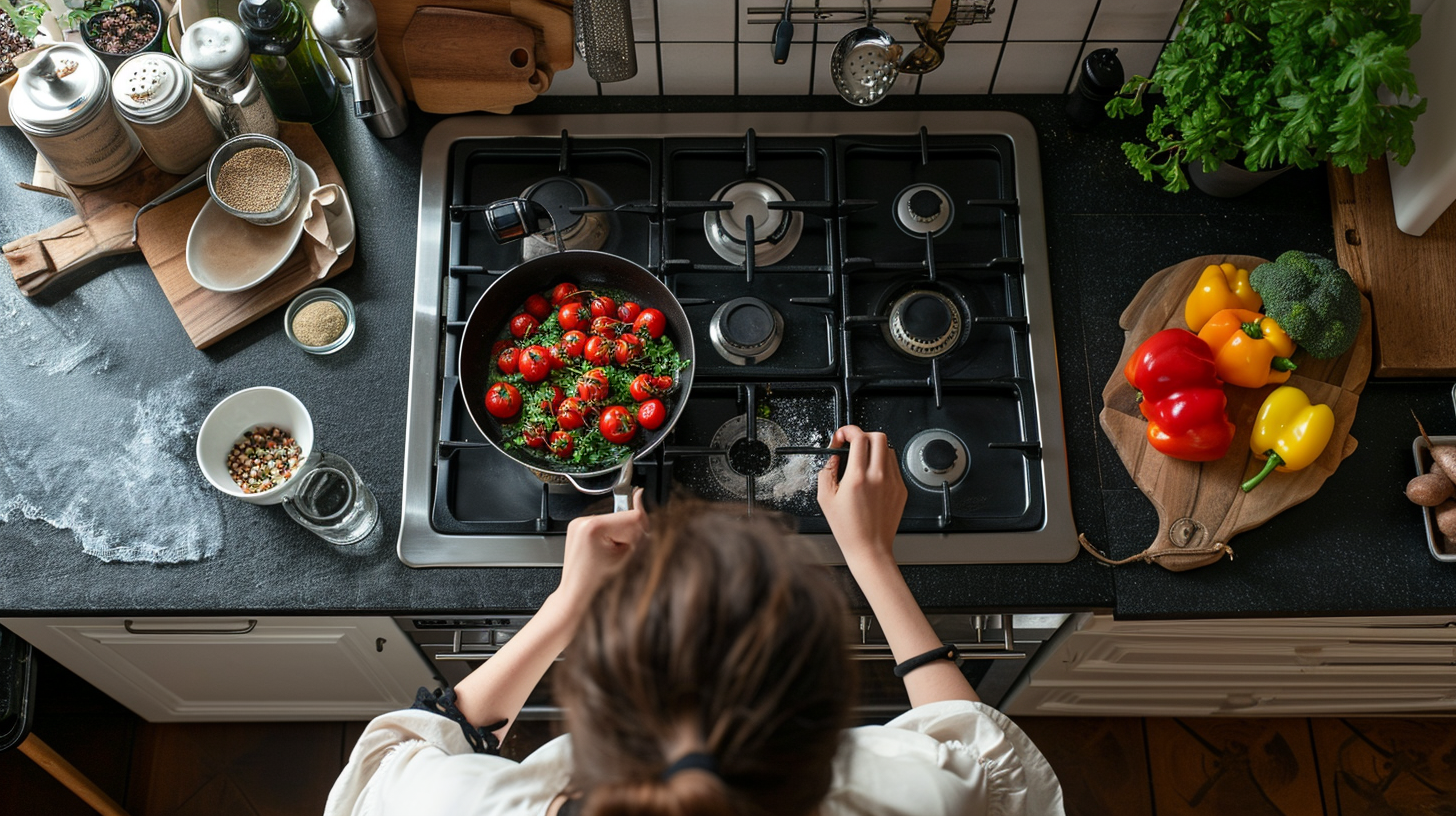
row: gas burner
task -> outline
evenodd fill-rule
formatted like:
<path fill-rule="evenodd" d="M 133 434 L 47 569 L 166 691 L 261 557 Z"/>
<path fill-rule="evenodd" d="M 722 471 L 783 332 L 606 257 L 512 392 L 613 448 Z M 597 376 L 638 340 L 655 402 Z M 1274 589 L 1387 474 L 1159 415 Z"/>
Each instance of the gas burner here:
<path fill-rule="evenodd" d="M 524 198 L 542 204 L 551 214 L 552 222 L 560 233 L 565 249 L 599 250 L 606 242 L 610 231 L 605 213 L 571 213 L 572 207 L 599 206 L 610 199 L 608 194 L 593 182 L 562 176 L 545 179 L 529 187 L 520 195 Z M 549 231 L 525 237 L 522 246 L 522 257 L 526 260 L 556 251 L 555 235 Z"/>
<path fill-rule="evenodd" d="M 965 444 L 955 435 L 945 430 L 929 429 L 917 434 L 909 440 L 904 451 L 903 467 L 907 475 L 913 483 L 929 490 L 938 491 L 945 485 L 955 486 L 965 475 L 969 465 L 969 455 Z"/>
<path fill-rule="evenodd" d="M 708 328 L 713 346 L 723 358 L 736 365 L 745 365 L 760 362 L 771 356 L 778 348 L 783 338 L 784 322 L 780 313 L 772 306 L 759 298 L 744 297 L 725 302 L 714 314 Z"/>
<path fill-rule="evenodd" d="M 761 417 L 756 420 L 757 439 L 748 439 L 746 417 L 740 414 L 726 421 L 712 436 L 710 447 L 726 451 L 726 456 L 712 456 L 709 463 L 713 478 L 728 494 L 738 499 L 746 499 L 749 495 L 747 479 L 749 475 L 756 477 L 756 489 L 760 497 L 778 492 L 780 484 L 788 480 L 787 459 L 774 456 L 774 451 L 791 443 L 785 430 L 775 422 Z"/>
<path fill-rule="evenodd" d="M 754 259 L 756 265 L 765 266 L 776 263 L 789 255 L 798 243 L 802 232 L 803 215 L 796 211 L 770 209 L 767 204 L 795 200 L 785 188 L 768 179 L 744 179 L 727 184 L 712 197 L 712 201 L 727 201 L 733 204 L 732 210 L 710 211 L 704 214 L 704 228 L 710 246 L 722 258 L 732 263 L 743 263 L 747 256 L 747 217 L 752 216 L 754 228 Z"/>
<path fill-rule="evenodd" d="M 948 194 L 938 186 L 927 184 L 915 184 L 907 187 L 898 194 L 894 207 L 897 225 L 908 234 L 918 238 L 926 234 L 939 235 L 945 232 L 954 221 L 954 206 Z"/>
<path fill-rule="evenodd" d="M 905 353 L 918 358 L 934 358 L 950 350 L 961 337 L 964 323 L 960 307 L 947 295 L 931 289 L 913 289 L 895 300 L 891 306 L 887 331 L 893 345 Z"/>

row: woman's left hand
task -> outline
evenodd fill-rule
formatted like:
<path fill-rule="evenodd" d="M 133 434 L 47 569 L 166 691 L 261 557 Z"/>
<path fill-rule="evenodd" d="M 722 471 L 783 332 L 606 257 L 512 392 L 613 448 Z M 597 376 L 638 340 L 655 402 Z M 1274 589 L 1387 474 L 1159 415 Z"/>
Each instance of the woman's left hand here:
<path fill-rule="evenodd" d="M 575 605 L 584 606 L 606 580 L 620 570 L 630 553 L 646 534 L 647 518 L 642 506 L 643 489 L 633 490 L 633 510 L 601 515 L 579 517 L 570 522 L 567 530 L 562 577 L 558 591 L 573 601 Z"/>

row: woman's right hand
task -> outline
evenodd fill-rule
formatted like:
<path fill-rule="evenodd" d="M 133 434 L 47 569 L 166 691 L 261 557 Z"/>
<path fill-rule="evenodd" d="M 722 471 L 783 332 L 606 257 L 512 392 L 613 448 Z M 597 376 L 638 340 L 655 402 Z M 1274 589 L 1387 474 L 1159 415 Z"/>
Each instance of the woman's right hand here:
<path fill-rule="evenodd" d="M 867 560 L 886 558 L 892 562 L 894 537 L 903 513 L 907 495 L 896 454 L 889 447 L 886 435 L 882 433 L 868 433 L 853 424 L 836 430 L 831 444 L 837 448 L 847 444 L 850 449 L 842 478 L 838 474 L 840 456 L 832 456 L 818 475 L 818 502 L 847 561 L 853 564 Z"/>

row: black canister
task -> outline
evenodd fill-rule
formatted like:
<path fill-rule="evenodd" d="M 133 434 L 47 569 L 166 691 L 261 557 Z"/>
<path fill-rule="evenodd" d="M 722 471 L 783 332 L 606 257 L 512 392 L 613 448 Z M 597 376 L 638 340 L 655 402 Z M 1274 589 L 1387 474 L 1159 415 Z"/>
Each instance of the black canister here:
<path fill-rule="evenodd" d="M 1116 55 L 1117 49 L 1102 48 L 1093 51 L 1084 59 L 1078 72 L 1077 84 L 1068 97 L 1066 112 L 1073 125 L 1080 128 L 1091 128 L 1106 118 L 1105 104 L 1120 91 L 1124 81 L 1124 69 Z"/>

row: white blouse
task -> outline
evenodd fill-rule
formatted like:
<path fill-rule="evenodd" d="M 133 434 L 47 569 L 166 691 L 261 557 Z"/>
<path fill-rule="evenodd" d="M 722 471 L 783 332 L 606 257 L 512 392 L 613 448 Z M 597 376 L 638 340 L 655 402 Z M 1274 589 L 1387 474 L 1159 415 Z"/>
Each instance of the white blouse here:
<path fill-rule="evenodd" d="M 945 701 L 914 708 L 884 726 L 864 726 L 847 730 L 835 764 L 833 784 L 819 811 L 825 816 L 1063 816 L 1061 790 L 1052 768 L 1026 735 L 1001 713 L 981 703 Z M 502 757 L 473 753 L 456 722 L 426 710 L 405 710 L 382 715 L 368 725 L 328 798 L 324 816 L 544 816 L 552 800 L 568 786 L 571 767 L 569 734 L 550 741 L 519 763 Z"/>

